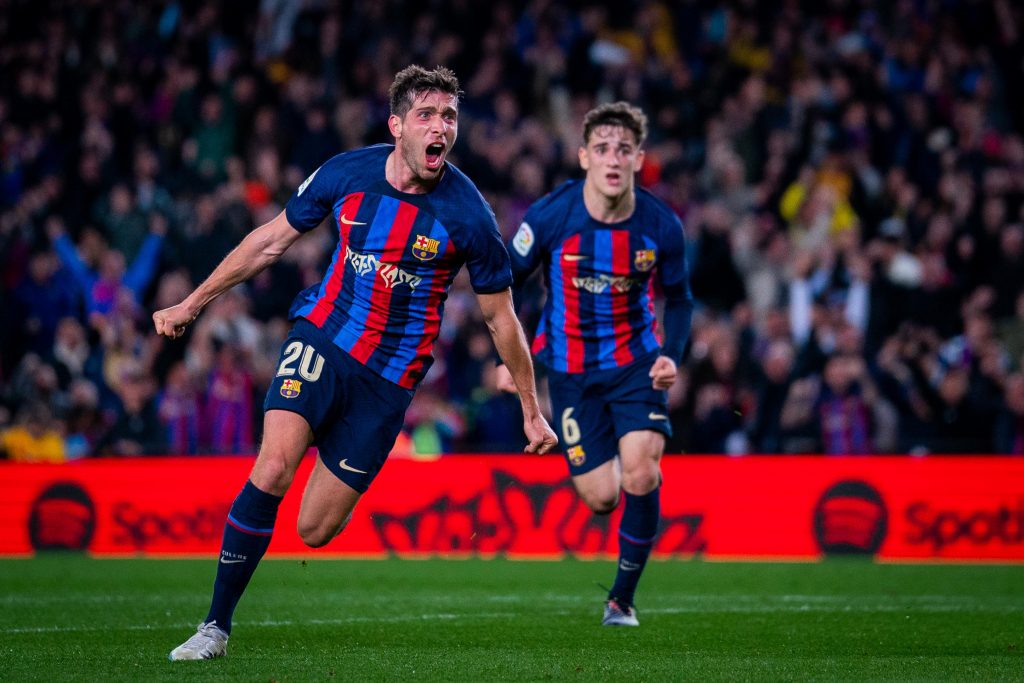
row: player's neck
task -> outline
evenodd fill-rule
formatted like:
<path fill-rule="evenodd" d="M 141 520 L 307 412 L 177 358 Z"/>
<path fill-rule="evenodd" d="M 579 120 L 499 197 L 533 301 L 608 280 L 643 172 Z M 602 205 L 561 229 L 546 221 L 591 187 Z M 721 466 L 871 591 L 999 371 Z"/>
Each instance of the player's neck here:
<path fill-rule="evenodd" d="M 635 193 L 632 187 L 618 195 L 611 196 L 602 193 L 591 183 L 584 181 L 583 194 L 585 206 L 590 216 L 597 221 L 607 223 L 616 223 L 626 220 L 632 216 L 636 206 Z"/>
<path fill-rule="evenodd" d="M 394 188 L 400 192 L 411 194 L 426 194 L 436 188 L 443 176 L 443 170 L 436 179 L 426 180 L 417 176 L 401 156 L 396 148 L 388 156 L 385 166 L 385 173 L 386 181 Z"/>

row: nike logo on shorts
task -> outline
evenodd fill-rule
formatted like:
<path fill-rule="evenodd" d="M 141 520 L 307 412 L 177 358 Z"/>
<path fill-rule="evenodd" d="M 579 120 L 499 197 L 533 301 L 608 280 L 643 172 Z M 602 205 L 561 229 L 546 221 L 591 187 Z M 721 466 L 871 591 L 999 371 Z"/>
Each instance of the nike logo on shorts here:
<path fill-rule="evenodd" d="M 340 467 L 345 470 L 357 473 L 365 474 L 368 472 L 361 470 L 357 469 L 347 464 L 347 459 L 342 459 L 339 463 Z"/>
<path fill-rule="evenodd" d="M 654 420 L 668 420 L 668 417 L 666 415 L 650 412 L 647 419 Z"/>
<path fill-rule="evenodd" d="M 360 222 L 352 220 L 343 215 L 341 215 L 339 219 L 342 224 L 349 225 L 366 225 L 366 222 Z"/>

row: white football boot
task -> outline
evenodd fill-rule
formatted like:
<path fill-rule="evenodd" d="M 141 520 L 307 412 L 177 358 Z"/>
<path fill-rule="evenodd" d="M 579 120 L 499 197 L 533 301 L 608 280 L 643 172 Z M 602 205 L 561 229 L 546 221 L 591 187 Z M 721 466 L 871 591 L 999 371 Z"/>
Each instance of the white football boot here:
<path fill-rule="evenodd" d="M 173 661 L 209 659 L 226 656 L 227 651 L 227 643 L 229 635 L 217 626 L 215 621 L 207 623 L 203 623 L 198 626 L 197 632 L 182 644 L 170 652 L 169 659 Z"/>
<path fill-rule="evenodd" d="M 607 626 L 638 626 L 639 624 L 636 611 L 634 607 L 625 605 L 614 599 L 606 601 L 602 625 Z"/>

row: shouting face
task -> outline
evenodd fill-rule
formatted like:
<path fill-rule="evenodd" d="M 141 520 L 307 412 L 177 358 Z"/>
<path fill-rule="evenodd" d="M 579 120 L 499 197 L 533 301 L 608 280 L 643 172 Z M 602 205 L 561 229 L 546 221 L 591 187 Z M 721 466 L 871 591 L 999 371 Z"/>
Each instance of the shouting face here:
<path fill-rule="evenodd" d="M 389 119 L 389 127 L 396 142 L 396 178 L 399 190 L 410 188 L 424 190 L 431 189 L 439 180 L 443 172 L 446 157 L 457 136 L 458 113 L 456 96 L 432 90 L 415 94 L 411 109 L 401 117 L 393 114 Z"/>

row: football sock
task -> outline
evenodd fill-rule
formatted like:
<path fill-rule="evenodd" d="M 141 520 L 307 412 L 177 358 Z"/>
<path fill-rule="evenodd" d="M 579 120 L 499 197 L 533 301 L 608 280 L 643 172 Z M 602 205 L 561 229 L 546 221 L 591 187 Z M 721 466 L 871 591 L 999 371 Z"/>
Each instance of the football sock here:
<path fill-rule="evenodd" d="M 609 599 L 613 598 L 628 605 L 632 605 L 636 588 L 654 543 L 658 528 L 660 513 L 660 486 L 645 495 L 634 495 L 624 491 L 625 507 L 619 530 L 619 563 L 615 581 L 609 593 Z"/>
<path fill-rule="evenodd" d="M 210 610 L 205 622 L 216 621 L 217 626 L 230 634 L 232 616 L 235 608 L 270 542 L 279 504 L 283 498 L 260 490 L 248 480 L 230 508 L 225 527 Z"/>

